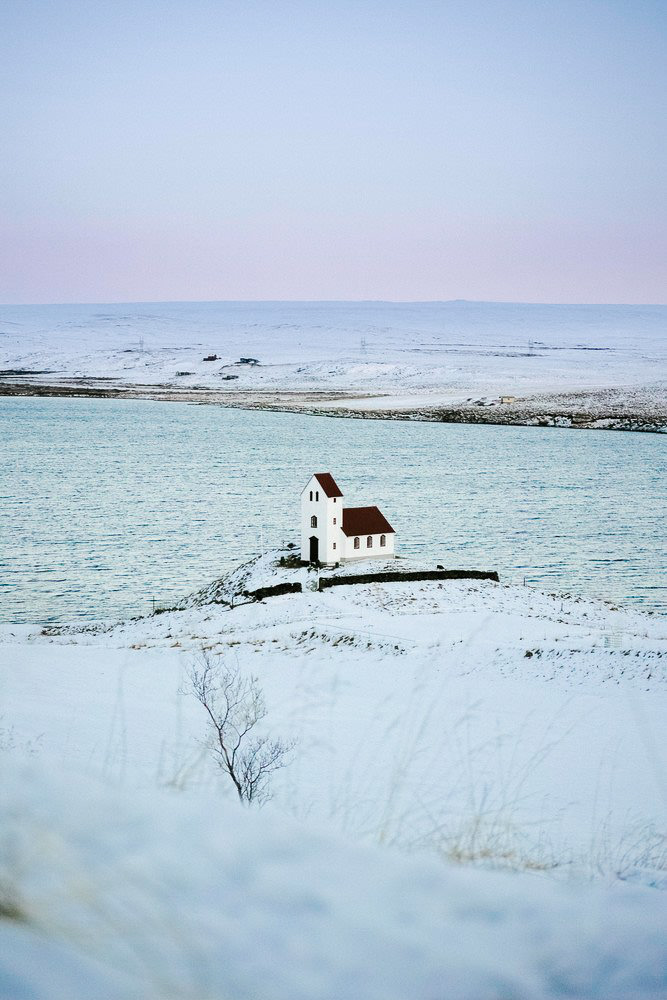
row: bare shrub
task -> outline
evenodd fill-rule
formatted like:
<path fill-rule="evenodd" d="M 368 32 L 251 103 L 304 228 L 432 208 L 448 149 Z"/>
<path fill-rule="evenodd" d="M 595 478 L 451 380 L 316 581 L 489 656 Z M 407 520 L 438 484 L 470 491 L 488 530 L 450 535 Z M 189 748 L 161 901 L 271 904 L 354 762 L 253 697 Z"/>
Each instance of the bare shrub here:
<path fill-rule="evenodd" d="M 0 716 L 0 753 L 17 751 L 27 755 L 36 755 L 41 748 L 42 734 L 35 738 L 22 741 L 17 737 L 14 725 L 5 725 L 4 716 Z"/>
<path fill-rule="evenodd" d="M 610 815 L 596 832 L 591 848 L 589 863 L 591 874 L 621 881 L 632 881 L 664 888 L 667 884 L 667 832 L 650 821 L 638 821 L 627 827 L 620 834 L 614 833 Z"/>
<path fill-rule="evenodd" d="M 219 766 L 230 778 L 242 803 L 265 803 L 271 796 L 269 785 L 270 776 L 287 764 L 296 742 L 273 738 L 256 730 L 267 714 L 263 693 L 255 676 L 243 676 L 238 668 L 216 661 L 209 651 L 202 651 L 190 668 L 188 674 L 191 691 L 207 713 L 210 733 L 210 748 Z"/>

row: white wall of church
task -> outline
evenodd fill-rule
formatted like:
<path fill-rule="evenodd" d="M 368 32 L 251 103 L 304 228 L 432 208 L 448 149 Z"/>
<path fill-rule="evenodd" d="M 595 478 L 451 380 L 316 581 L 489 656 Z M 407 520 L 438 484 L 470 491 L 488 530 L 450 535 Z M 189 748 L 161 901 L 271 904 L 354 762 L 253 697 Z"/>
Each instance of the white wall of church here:
<path fill-rule="evenodd" d="M 355 536 L 343 536 L 342 559 L 346 561 L 356 559 L 383 558 L 392 558 L 395 553 L 395 536 L 392 532 L 385 536 L 385 546 L 381 546 L 381 534 L 371 535 L 372 546 L 368 546 L 367 541 L 369 536 L 359 536 L 359 549 L 354 548 Z"/>
<path fill-rule="evenodd" d="M 314 475 L 303 491 L 301 497 L 301 560 L 310 561 L 310 539 L 315 536 L 318 540 L 318 556 L 320 562 L 332 564 L 341 560 L 342 533 L 340 529 L 342 521 L 343 497 L 328 498 Z M 312 518 L 316 518 L 316 525 L 312 524 Z"/>

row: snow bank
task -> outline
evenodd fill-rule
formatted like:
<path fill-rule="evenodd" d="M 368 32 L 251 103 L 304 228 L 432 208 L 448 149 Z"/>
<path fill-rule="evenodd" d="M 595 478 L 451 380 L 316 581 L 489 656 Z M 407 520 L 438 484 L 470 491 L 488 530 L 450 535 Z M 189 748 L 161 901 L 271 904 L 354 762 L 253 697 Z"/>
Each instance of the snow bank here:
<path fill-rule="evenodd" d="M 633 886 L 611 892 L 597 886 L 565 887 L 528 875 L 503 875 L 402 858 L 388 851 L 365 849 L 303 828 L 268 809 L 251 813 L 214 795 L 151 793 L 132 796 L 71 772 L 56 773 L 5 761 L 0 819 L 0 870 L 5 908 L 9 899 L 15 919 L 1 919 L 0 993 L 6 997 L 60 1000 L 83 997 L 266 1000 L 412 1000 L 510 998 L 658 998 L 667 990 L 667 896 Z"/>

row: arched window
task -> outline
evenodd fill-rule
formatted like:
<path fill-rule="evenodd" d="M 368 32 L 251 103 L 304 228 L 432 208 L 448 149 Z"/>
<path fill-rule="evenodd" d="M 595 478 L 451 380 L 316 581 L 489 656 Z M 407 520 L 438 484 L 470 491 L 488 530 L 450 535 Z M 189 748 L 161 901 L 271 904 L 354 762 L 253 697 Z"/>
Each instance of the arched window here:
<path fill-rule="evenodd" d="M 354 549 L 359 549 L 360 547 L 360 538 L 355 536 L 354 541 Z"/>
<path fill-rule="evenodd" d="M 318 501 L 319 501 L 319 491 L 316 491 L 315 494 L 315 500 Z"/>
<path fill-rule="evenodd" d="M 317 517 L 313 515 L 311 518 L 311 528 L 316 528 L 317 526 Z"/>
<path fill-rule="evenodd" d="M 313 499 L 313 492 L 311 489 L 310 494 L 310 500 L 312 503 Z"/>
<path fill-rule="evenodd" d="M 380 537 L 380 547 L 385 547 L 386 545 L 386 537 L 383 533 Z"/>
<path fill-rule="evenodd" d="M 371 548 L 373 544 L 373 540 L 371 535 L 369 535 L 366 540 L 367 548 Z"/>

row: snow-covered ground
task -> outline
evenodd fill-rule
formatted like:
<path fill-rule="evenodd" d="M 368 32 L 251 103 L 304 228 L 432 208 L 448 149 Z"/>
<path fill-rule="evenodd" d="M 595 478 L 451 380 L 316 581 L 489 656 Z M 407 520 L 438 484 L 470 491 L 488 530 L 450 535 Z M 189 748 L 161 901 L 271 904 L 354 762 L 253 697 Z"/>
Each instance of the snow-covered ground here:
<path fill-rule="evenodd" d="M 0 630 L 3 804 L 0 881 L 5 912 L 0 984 L 11 997 L 214 997 L 309 998 L 660 997 L 667 991 L 667 790 L 664 783 L 667 634 L 663 618 L 610 605 L 484 581 L 377 583 L 318 591 L 316 571 L 280 566 L 268 558 L 255 560 L 172 609 L 135 621 L 66 627 L 3 626 Z M 212 659 L 258 677 L 267 701 L 267 733 L 297 741 L 290 764 L 273 776 L 273 802 L 253 815 L 243 811 L 205 746 L 206 717 L 188 687 L 187 668 L 204 649 Z M 242 592 L 285 580 L 301 582 L 304 591 L 248 604 Z"/>
<path fill-rule="evenodd" d="M 144 792 L 132 800 L 121 791 L 83 778 L 23 769 L 5 783 L 2 813 L 4 839 L 20 883 L 13 920 L 1 920 L 0 994 L 8 1000 L 337 1000 L 527 1000 L 562 997 L 607 1000 L 659 1000 L 667 984 L 666 895 L 647 889 L 561 886 L 538 878 L 453 868 L 431 859 L 411 859 L 350 844 L 329 834 L 314 832 L 269 810 L 251 815 L 214 795 Z"/>
<path fill-rule="evenodd" d="M 231 404 L 379 414 L 432 416 L 439 411 L 464 408 L 464 419 L 524 422 L 547 414 L 550 420 L 588 412 L 597 420 L 646 418 L 658 427 L 667 424 L 667 306 L 575 306 L 448 302 L 444 303 L 182 303 L 97 306 L 0 306 L 0 381 L 4 387 L 46 385 L 106 392 L 119 388 L 144 395 L 221 400 Z M 517 402 L 500 408 L 500 395 L 516 396 Z M 259 365 L 239 364 L 241 358 L 258 359 Z"/>

